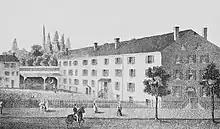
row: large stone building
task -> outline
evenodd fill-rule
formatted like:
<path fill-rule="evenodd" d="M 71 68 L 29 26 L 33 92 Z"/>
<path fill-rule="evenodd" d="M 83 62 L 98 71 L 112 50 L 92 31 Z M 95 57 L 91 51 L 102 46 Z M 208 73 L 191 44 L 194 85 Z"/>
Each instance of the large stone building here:
<path fill-rule="evenodd" d="M 19 88 L 19 82 L 20 84 L 19 76 L 20 78 L 19 71 L 19 61 L 15 55 L 0 55 L 0 87 L 11 88 Z"/>
<path fill-rule="evenodd" d="M 174 32 L 166 34 L 125 41 L 121 42 L 119 38 L 116 38 L 114 43 L 107 43 L 101 46 L 94 42 L 94 46 L 69 51 L 69 56 L 65 58 L 65 57 L 59 60 L 60 69 L 63 76 L 59 79 L 59 84 L 58 88 L 64 89 L 75 90 L 83 93 L 90 94 L 95 97 L 110 99 L 137 101 L 141 101 L 146 99 L 153 99 L 153 97 L 143 92 L 144 87 L 143 82 L 146 77 L 146 69 L 153 66 L 164 66 L 168 73 L 172 74 L 172 77 L 169 83 L 169 87 L 173 94 L 163 98 L 163 101 L 170 100 L 177 100 L 180 102 L 176 105 L 187 106 L 189 103 L 198 105 L 199 100 L 205 96 L 198 82 L 203 70 L 207 65 L 208 63 L 213 61 L 219 64 L 217 59 L 219 59 L 219 47 L 211 43 L 207 39 L 207 28 L 204 28 L 204 35 L 201 36 L 191 29 L 182 31 L 179 31 L 179 27 L 174 27 Z"/>

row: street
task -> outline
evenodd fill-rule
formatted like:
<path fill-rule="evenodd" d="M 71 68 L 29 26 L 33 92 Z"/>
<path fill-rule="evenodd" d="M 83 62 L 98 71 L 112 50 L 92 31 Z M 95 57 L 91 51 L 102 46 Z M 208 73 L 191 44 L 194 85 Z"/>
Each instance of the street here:
<path fill-rule="evenodd" d="M 220 124 L 216 125 L 212 124 L 211 120 L 163 120 L 159 121 L 151 120 L 139 120 L 135 119 L 131 120 L 125 119 L 85 119 L 85 122 L 81 128 L 82 129 L 185 129 L 185 128 L 189 129 L 193 129 L 197 128 L 202 129 L 216 129 L 220 128 Z M 3 118 L 0 118 L 1 123 L 0 124 L 0 128 L 3 129 L 62 129 L 67 128 L 65 121 L 64 122 L 65 118 L 54 118 L 56 117 L 50 118 L 14 118 L 7 117 Z M 72 128 L 71 126 L 71 129 L 78 129 L 78 126 L 75 121 Z"/>

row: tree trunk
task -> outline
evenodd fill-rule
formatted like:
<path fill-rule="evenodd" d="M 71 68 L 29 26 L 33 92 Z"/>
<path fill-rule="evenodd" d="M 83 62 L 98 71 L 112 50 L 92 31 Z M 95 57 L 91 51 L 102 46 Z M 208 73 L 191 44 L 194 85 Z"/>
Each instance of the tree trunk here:
<path fill-rule="evenodd" d="M 212 110 L 212 119 L 213 123 L 215 123 L 214 114 L 214 86 L 212 86 L 211 91 L 211 96 Z"/>
<path fill-rule="evenodd" d="M 158 120 L 158 96 L 154 97 L 156 98 L 156 102 L 155 105 L 156 103 L 155 110 L 155 120 Z"/>

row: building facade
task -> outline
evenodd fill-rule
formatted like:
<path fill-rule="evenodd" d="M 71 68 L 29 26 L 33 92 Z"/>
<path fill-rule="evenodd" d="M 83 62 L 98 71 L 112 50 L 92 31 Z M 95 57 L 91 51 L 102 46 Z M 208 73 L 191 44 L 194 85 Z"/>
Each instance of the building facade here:
<path fill-rule="evenodd" d="M 94 97 L 117 100 L 129 101 L 142 101 L 146 99 L 153 99 L 153 97 L 143 92 L 144 87 L 143 82 L 147 77 L 145 74 L 147 68 L 155 66 L 163 66 L 171 76 L 169 83 L 169 87 L 171 90 L 171 94 L 162 98 L 162 101 L 168 101 L 172 100 L 179 103 L 169 103 L 161 106 L 175 106 L 185 108 L 199 107 L 201 108 L 205 106 L 205 100 L 207 100 L 203 90 L 199 84 L 204 68 L 211 62 L 215 62 L 219 68 L 220 48 L 207 40 L 207 28 L 204 28 L 202 36 L 190 29 L 189 30 L 179 31 L 179 27 L 174 27 L 174 32 L 165 34 L 126 41 L 121 42 L 119 38 L 116 38 L 114 43 L 107 43 L 103 45 L 99 45 L 96 43 L 91 47 L 82 48 L 69 51 L 69 56 L 59 59 L 60 71 L 63 77 L 59 78 L 59 88 L 74 90 L 78 92 L 89 94 Z"/>
<path fill-rule="evenodd" d="M 9 88 L 19 88 L 19 82 L 20 84 L 19 76 L 20 78 L 19 69 L 19 61 L 15 55 L 0 55 L 0 87 Z"/>

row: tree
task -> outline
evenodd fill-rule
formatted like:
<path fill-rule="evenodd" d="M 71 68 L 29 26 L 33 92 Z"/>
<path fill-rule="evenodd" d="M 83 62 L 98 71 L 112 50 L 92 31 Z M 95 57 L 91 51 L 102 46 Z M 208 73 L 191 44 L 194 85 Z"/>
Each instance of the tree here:
<path fill-rule="evenodd" d="M 41 52 L 42 47 L 39 45 L 33 45 L 32 47 L 31 45 L 32 51 L 32 55 L 35 57 L 42 56 L 43 54 L 42 50 Z"/>
<path fill-rule="evenodd" d="M 48 61 L 49 60 L 43 59 L 40 64 L 42 66 L 49 66 Z"/>
<path fill-rule="evenodd" d="M 43 60 L 45 59 L 41 56 L 38 56 L 34 62 L 33 65 L 36 66 L 41 66 L 41 64 L 40 64 L 42 60 Z"/>
<path fill-rule="evenodd" d="M 26 60 L 26 66 L 33 66 L 34 59 L 32 58 L 28 58 L 30 59 Z"/>
<path fill-rule="evenodd" d="M 219 88 L 220 80 L 220 76 L 219 69 L 217 69 L 216 65 L 213 63 L 209 64 L 208 64 L 204 71 L 204 73 L 202 75 L 202 81 L 200 81 L 200 84 L 204 90 L 207 96 L 211 96 L 212 110 L 212 119 L 213 123 L 215 123 L 214 114 L 214 95 L 216 95 L 218 99 L 219 97 L 220 99 L 220 86 Z"/>
<path fill-rule="evenodd" d="M 51 57 L 48 63 L 50 66 L 57 66 L 58 65 L 58 61 L 53 57 Z"/>
<path fill-rule="evenodd" d="M 168 88 L 167 82 L 169 81 L 170 75 L 164 70 L 162 66 L 158 67 L 153 67 L 153 70 L 152 68 L 148 68 L 147 72 L 148 78 L 144 80 L 143 85 L 144 83 L 145 89 L 144 87 L 144 92 L 149 94 L 153 96 L 155 96 L 156 101 L 155 110 L 155 119 L 158 120 L 158 97 L 166 96 L 166 95 L 170 94 L 170 90 Z"/>

